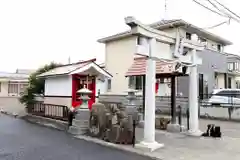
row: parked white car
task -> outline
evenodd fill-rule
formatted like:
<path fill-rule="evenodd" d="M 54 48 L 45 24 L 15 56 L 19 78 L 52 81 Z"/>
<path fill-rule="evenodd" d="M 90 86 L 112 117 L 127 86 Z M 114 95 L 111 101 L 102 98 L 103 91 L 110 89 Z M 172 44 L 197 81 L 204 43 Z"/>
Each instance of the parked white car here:
<path fill-rule="evenodd" d="M 204 105 L 207 105 L 222 106 L 240 106 L 240 89 L 215 89 L 210 96 L 210 98 L 205 101 Z"/>

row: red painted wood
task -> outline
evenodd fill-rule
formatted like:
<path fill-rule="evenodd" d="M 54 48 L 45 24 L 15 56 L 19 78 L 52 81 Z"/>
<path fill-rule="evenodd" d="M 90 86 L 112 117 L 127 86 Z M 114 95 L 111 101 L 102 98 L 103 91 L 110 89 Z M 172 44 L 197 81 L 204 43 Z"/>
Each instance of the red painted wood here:
<path fill-rule="evenodd" d="M 158 92 L 159 87 L 159 83 L 157 82 L 156 81 L 155 90 L 156 95 Z"/>
<path fill-rule="evenodd" d="M 73 75 L 72 78 L 72 105 L 73 107 L 77 107 L 77 106 L 81 105 L 82 101 L 78 98 L 80 98 L 78 94 L 77 93 L 78 90 L 84 87 L 84 84 L 80 84 L 80 81 L 87 78 L 86 77 L 86 76 L 77 75 Z M 96 98 L 95 94 L 96 96 L 96 82 L 94 77 L 93 80 L 88 84 L 88 88 L 91 92 L 92 90 L 92 94 L 90 94 L 90 100 L 88 102 L 89 109 L 91 110 L 92 104 L 95 103 Z"/>

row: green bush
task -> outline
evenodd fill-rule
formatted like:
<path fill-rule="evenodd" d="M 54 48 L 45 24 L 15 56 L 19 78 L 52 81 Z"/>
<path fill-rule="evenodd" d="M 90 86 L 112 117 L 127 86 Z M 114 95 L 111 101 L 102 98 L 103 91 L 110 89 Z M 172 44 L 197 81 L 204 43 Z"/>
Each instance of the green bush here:
<path fill-rule="evenodd" d="M 26 105 L 24 106 L 27 106 L 34 103 L 35 99 L 35 96 L 38 94 L 44 94 L 44 80 L 45 79 L 36 77 L 41 74 L 57 67 L 61 66 L 61 64 L 56 64 L 58 63 L 51 62 L 51 63 L 44 66 L 40 68 L 35 72 L 30 75 L 29 80 L 29 84 L 28 86 L 23 93 L 21 93 L 19 101 L 21 101 L 19 102 Z"/>

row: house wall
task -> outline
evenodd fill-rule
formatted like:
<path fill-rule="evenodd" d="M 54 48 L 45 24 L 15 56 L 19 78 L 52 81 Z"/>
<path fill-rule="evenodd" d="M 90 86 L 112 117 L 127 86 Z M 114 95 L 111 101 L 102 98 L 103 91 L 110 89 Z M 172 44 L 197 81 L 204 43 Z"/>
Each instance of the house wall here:
<path fill-rule="evenodd" d="M 8 96 L 8 81 L 0 81 L 0 96 Z"/>
<path fill-rule="evenodd" d="M 231 76 L 234 82 L 235 87 L 236 85 L 236 81 L 239 81 L 240 79 L 240 60 L 239 56 L 228 56 L 227 59 L 228 63 L 233 65 L 233 70 L 228 70 L 229 72 L 229 76 Z M 238 64 L 238 66 L 235 65 Z"/>
<path fill-rule="evenodd" d="M 61 105 L 68 106 L 70 108 L 72 104 L 72 98 L 70 97 L 51 97 L 45 96 L 43 100 L 44 102 L 44 104 L 48 104 Z"/>
<path fill-rule="evenodd" d="M 131 66 L 133 62 L 136 43 L 136 38 L 138 37 L 133 36 L 131 37 L 118 40 L 107 43 L 106 42 L 105 53 L 105 64 L 106 70 L 112 74 L 113 76 L 111 80 L 111 89 L 107 91 L 109 92 L 114 93 L 120 93 L 126 91 L 128 88 L 128 80 L 125 76 L 126 73 Z"/>
<path fill-rule="evenodd" d="M 106 68 L 113 76 L 111 84 L 111 89 L 109 92 L 116 94 L 126 91 L 128 87 L 128 78 L 125 78 L 125 74 L 130 67 L 133 61 L 134 54 L 136 42 L 137 37 L 133 36 L 131 37 L 106 43 Z M 204 78 L 208 84 L 208 91 L 211 92 L 215 87 L 215 78 L 214 73 L 216 72 L 223 73 L 227 73 L 227 62 L 226 55 L 222 54 L 211 46 L 217 46 L 218 43 L 208 39 L 207 40 L 207 48 L 203 51 L 198 53 L 203 60 L 203 64 L 198 67 L 198 72 L 204 74 Z M 177 78 L 178 85 L 177 92 L 182 93 L 184 97 L 188 95 L 188 77 L 181 77 Z M 160 44 L 156 47 L 158 51 L 164 54 L 169 54 L 168 58 L 172 58 L 170 52 L 171 54 L 171 49 L 168 45 Z M 171 28 L 165 29 L 163 31 L 173 36 L 177 36 L 176 35 L 177 28 Z M 184 28 L 179 28 L 180 36 L 186 37 L 186 32 L 192 33 Z M 219 81 L 222 81 L 221 77 Z M 158 93 L 162 95 L 164 93 Z M 167 89 L 168 93 L 170 91 Z M 163 85 L 160 86 L 164 87 Z"/>
<path fill-rule="evenodd" d="M 98 92 L 100 92 L 100 94 L 103 94 L 107 92 L 107 80 L 103 81 L 101 80 L 97 80 L 96 83 L 96 96 L 98 96 Z"/>
<path fill-rule="evenodd" d="M 69 106 L 70 107 L 72 103 L 72 80 L 71 76 L 58 76 L 60 77 L 48 78 L 45 80 L 45 84 L 44 103 L 47 104 L 52 104 Z M 107 85 L 106 81 L 97 80 L 96 83 L 96 96 L 98 95 L 98 91 L 99 89 L 101 94 L 106 93 L 107 90 L 106 85 Z"/>
<path fill-rule="evenodd" d="M 72 97 L 72 80 L 71 76 L 60 76 L 58 77 L 47 78 L 45 81 L 45 86 L 44 99 L 44 103 L 47 104 L 63 105 L 71 107 Z"/>
<path fill-rule="evenodd" d="M 19 115 L 20 116 L 22 116 L 26 114 L 25 110 L 25 106 L 19 102 L 19 98 L 21 97 L 16 96 L 12 97 L 6 96 L 0 96 L 0 110 L 6 111 L 6 112 Z"/>
<path fill-rule="evenodd" d="M 217 81 L 216 88 L 218 88 L 216 89 L 225 88 L 225 81 L 224 74 L 218 74 L 216 80 Z"/>
<path fill-rule="evenodd" d="M 125 92 L 128 88 L 128 83 L 129 79 L 124 76 L 133 63 L 134 57 L 136 57 L 135 52 L 135 48 L 137 41 L 137 36 L 131 36 L 131 37 L 113 41 L 109 42 L 105 44 L 105 62 L 106 70 L 110 72 L 113 76 L 112 80 L 111 81 L 111 90 L 108 90 L 108 92 L 116 94 L 116 93 L 120 93 Z M 171 49 L 168 44 L 164 44 L 157 41 L 157 45 L 156 49 L 159 53 L 164 54 L 165 54 L 165 58 L 172 58 Z M 172 35 L 172 36 L 176 36 L 176 28 L 171 28 L 173 29 L 169 29 L 163 30 L 166 32 Z M 184 30 L 180 28 L 180 32 L 184 34 Z"/>
<path fill-rule="evenodd" d="M 47 96 L 72 96 L 72 80 L 71 76 L 58 76 L 60 77 L 47 78 L 45 81 L 45 91 L 44 95 Z"/>
<path fill-rule="evenodd" d="M 223 73 L 227 73 L 227 59 L 226 55 L 222 54 L 221 53 L 209 50 L 206 49 L 206 50 L 199 52 L 198 53 L 199 57 L 201 57 L 203 62 L 201 66 L 200 64 L 198 67 L 198 73 L 200 73 L 204 75 L 204 81 L 205 79 L 208 85 L 208 93 L 212 92 L 212 91 L 215 87 L 215 72 Z M 183 96 L 188 96 L 189 90 L 189 86 L 188 88 L 189 82 L 189 77 L 178 77 L 177 80 L 178 81 L 177 90 L 183 94 Z M 220 81 L 222 81 L 222 78 L 220 78 Z M 224 76 L 223 79 L 224 81 Z"/>

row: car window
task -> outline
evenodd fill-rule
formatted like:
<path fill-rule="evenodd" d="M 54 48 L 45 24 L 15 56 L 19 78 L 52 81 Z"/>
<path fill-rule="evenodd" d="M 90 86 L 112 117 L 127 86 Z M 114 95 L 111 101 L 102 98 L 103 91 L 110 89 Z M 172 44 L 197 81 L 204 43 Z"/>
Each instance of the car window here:
<path fill-rule="evenodd" d="M 235 91 L 230 91 L 224 90 L 226 91 L 221 91 L 215 94 L 218 96 L 222 96 L 231 97 L 237 96 L 236 95 Z"/>
<path fill-rule="evenodd" d="M 236 91 L 236 98 L 240 98 L 240 91 Z"/>

